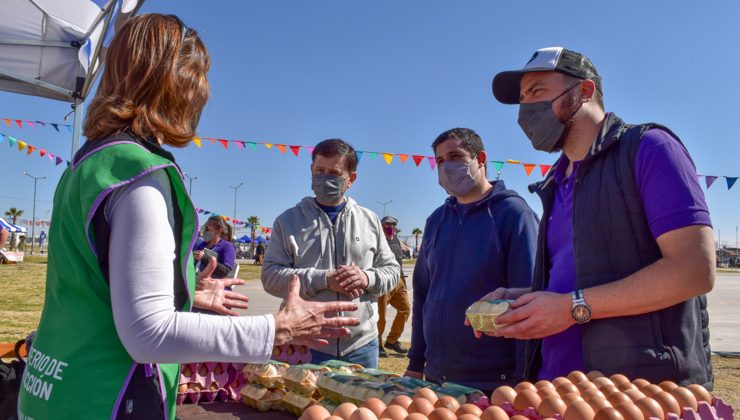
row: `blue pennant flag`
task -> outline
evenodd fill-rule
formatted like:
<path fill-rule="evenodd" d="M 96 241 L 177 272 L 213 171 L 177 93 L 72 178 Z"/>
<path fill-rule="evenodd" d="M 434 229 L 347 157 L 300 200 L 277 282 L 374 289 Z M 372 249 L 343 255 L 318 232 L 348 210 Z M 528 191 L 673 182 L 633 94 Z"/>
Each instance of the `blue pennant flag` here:
<path fill-rule="evenodd" d="M 726 177 L 727 185 L 728 190 L 730 190 L 738 179 L 738 177 Z"/>

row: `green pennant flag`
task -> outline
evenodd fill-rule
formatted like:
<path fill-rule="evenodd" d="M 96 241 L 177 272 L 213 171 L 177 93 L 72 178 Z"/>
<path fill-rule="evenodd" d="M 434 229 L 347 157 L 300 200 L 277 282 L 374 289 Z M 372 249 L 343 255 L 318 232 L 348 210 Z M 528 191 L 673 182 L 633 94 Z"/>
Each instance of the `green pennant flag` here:
<path fill-rule="evenodd" d="M 373 158 L 377 157 L 377 152 L 365 152 L 371 157 L 369 158 Z"/>
<path fill-rule="evenodd" d="M 9 147 L 12 147 L 16 145 L 17 141 L 18 140 L 11 136 L 7 136 L 9 144 Z"/>
<path fill-rule="evenodd" d="M 497 173 L 500 173 L 505 163 L 506 162 L 500 161 L 492 161 L 494 168 Z"/>
<path fill-rule="evenodd" d="M 254 142 L 249 142 L 249 144 L 252 149 L 252 150 L 256 150 L 257 146 L 258 145 Z"/>

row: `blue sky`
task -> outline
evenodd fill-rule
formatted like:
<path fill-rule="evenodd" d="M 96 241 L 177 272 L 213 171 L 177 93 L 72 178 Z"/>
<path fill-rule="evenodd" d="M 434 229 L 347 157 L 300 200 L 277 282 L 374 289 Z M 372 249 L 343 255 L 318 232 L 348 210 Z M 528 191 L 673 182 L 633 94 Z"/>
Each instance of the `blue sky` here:
<path fill-rule="evenodd" d="M 517 107 L 498 104 L 490 92 L 491 77 L 499 71 L 521 67 L 537 48 L 560 45 L 589 55 L 602 76 L 606 107 L 629 122 L 655 121 L 667 125 L 680 136 L 692 154 L 700 174 L 740 176 L 737 124 L 740 95 L 738 43 L 740 36 L 740 3 L 733 1 L 698 2 L 678 1 L 625 1 L 610 5 L 592 1 L 420 1 L 212 2 L 148 0 L 141 12 L 177 13 L 187 25 L 197 29 L 212 54 L 211 97 L 199 125 L 201 136 L 310 146 L 325 138 L 340 137 L 362 150 L 431 155 L 430 144 L 439 133 L 453 127 L 471 127 L 482 136 L 491 161 L 513 159 L 535 163 L 552 163 L 557 156 L 534 151 L 516 123 Z M 228 186 L 246 183 L 238 192 L 237 219 L 256 214 L 265 226 L 271 226 L 275 217 L 310 193 L 309 154 L 303 149 L 298 157 L 261 146 L 254 152 L 206 144 L 174 151 L 180 165 L 194 177 L 193 196 L 196 206 L 232 216 L 234 193 Z M 397 159 L 388 167 L 380 157 L 373 160 L 365 156 L 360 163 L 357 182 L 349 192 L 358 202 L 382 215 L 382 202 L 392 201 L 386 211 L 398 218 L 404 235 L 424 226 L 425 218 L 446 198 L 427 162 L 416 168 L 410 160 L 401 165 Z M 15 152 L 0 142 L 0 210 L 16 205 L 31 215 L 33 183 L 22 171 L 49 178 L 39 182 L 37 216 L 43 218 L 51 208 L 54 189 L 63 170 L 47 160 Z M 0 117 L 61 122 L 70 104 L 0 92 Z M 723 177 L 705 192 L 715 226 L 724 240 L 734 243 L 740 202 L 740 186 L 728 191 Z M 70 135 L 49 129 L 9 128 L 0 121 L 0 131 L 69 158 Z M 537 198 L 526 191 L 526 185 L 542 178 L 537 168 L 529 178 L 520 165 L 507 165 L 501 175 L 509 187 L 519 191 L 539 214 L 542 208 Z"/>

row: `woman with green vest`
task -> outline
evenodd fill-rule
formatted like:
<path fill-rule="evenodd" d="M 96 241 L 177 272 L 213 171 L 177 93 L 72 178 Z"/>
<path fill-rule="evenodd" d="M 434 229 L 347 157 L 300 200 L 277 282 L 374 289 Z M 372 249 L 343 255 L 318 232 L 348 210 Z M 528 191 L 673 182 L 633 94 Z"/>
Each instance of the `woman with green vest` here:
<path fill-rule="evenodd" d="M 180 169 L 164 146 L 185 147 L 194 136 L 198 120 L 209 94 L 207 75 L 211 59 L 199 37 L 176 17 L 151 14 L 135 17 L 122 27 L 106 52 L 106 63 L 96 96 L 90 104 L 84 127 L 87 143 L 77 152 L 56 188 L 50 236 L 59 239 L 50 243 L 44 308 L 22 380 L 18 416 L 22 419 L 99 419 L 103 418 L 174 419 L 179 363 L 213 360 L 228 362 L 263 362 L 269 359 L 274 345 L 289 343 L 327 345 L 326 339 L 346 334 L 345 326 L 358 325 L 359 319 L 348 317 L 325 318 L 325 313 L 357 310 L 351 302 L 304 302 L 298 295 L 298 278 L 292 278 L 291 293 L 274 316 L 228 317 L 189 312 L 192 306 L 233 315 L 232 308 L 243 307 L 243 296 L 223 288 L 241 281 L 211 279 L 215 261 L 196 280 L 191 255 L 198 228 L 197 213 L 185 188 Z"/>

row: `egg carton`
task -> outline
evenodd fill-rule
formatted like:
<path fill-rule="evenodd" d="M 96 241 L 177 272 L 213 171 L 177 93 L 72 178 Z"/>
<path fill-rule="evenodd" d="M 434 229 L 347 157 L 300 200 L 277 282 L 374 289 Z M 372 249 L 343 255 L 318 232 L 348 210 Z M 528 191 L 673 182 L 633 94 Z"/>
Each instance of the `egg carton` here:
<path fill-rule="evenodd" d="M 312 359 L 312 355 L 307 346 L 298 346 L 290 344 L 276 346 L 273 350 L 272 359 L 292 365 L 310 363 Z"/>

